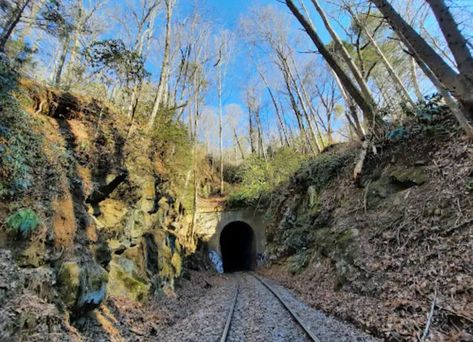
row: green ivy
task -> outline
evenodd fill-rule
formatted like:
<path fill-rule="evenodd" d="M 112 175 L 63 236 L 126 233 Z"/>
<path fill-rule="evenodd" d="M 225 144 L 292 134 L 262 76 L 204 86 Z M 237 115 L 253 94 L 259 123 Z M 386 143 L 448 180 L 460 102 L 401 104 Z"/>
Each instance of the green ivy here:
<path fill-rule="evenodd" d="M 259 202 L 263 203 L 270 196 L 272 191 L 279 185 L 289 179 L 300 166 L 306 157 L 289 148 L 282 148 L 278 150 L 266 160 L 262 156 L 252 155 L 243 162 L 234 173 L 234 178 L 238 179 L 239 182 L 237 191 L 232 194 L 227 202 L 228 207 L 237 207 L 249 205 L 254 205 Z"/>
<path fill-rule="evenodd" d="M 38 152 L 38 147 L 41 146 L 41 137 L 37 134 L 33 132 L 33 119 L 23 111 L 14 93 L 18 93 L 17 75 L 8 64 L 1 62 L 0 65 L 0 173 L 0 197 L 17 197 L 32 187 L 33 181 L 34 168 L 44 163 Z"/>
<path fill-rule="evenodd" d="M 22 236 L 23 238 L 27 237 L 38 228 L 40 222 L 39 218 L 35 212 L 31 209 L 21 209 L 16 212 L 8 217 L 6 221 L 6 225 L 10 231 Z"/>

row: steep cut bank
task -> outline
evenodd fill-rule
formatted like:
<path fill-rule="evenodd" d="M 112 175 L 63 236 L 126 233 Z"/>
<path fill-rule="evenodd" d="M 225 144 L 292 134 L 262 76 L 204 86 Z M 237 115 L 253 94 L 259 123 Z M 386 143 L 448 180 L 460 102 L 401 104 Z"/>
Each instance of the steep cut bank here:
<path fill-rule="evenodd" d="M 401 135 L 391 134 L 392 141 L 377 144 L 377 154 L 371 154 L 364 167 L 360 186 L 356 186 L 352 179 L 354 162 L 359 150 L 356 146 L 335 145 L 304 166 L 287 182 L 267 196 L 269 209 L 270 226 L 267 233 L 267 257 L 270 263 L 263 273 L 287 286 L 313 306 L 350 322 L 375 335 L 390 341 L 418 341 L 428 327 L 430 341 L 470 341 L 473 337 L 473 145 L 465 141 L 453 123 L 440 111 L 429 123 L 416 121 L 405 126 Z"/>
<path fill-rule="evenodd" d="M 106 306 L 123 297 L 134 303 L 163 295 L 174 296 L 175 282 L 182 274 L 183 258 L 195 251 L 196 245 L 190 236 L 191 220 L 184 203 L 193 193 L 181 191 L 186 177 L 180 170 L 188 168 L 187 161 L 176 161 L 175 153 L 186 146 L 171 139 L 165 140 L 155 132 L 148 134 L 138 125 L 131 126 L 103 102 L 46 87 L 29 80 L 19 80 L 14 72 L 2 66 L 2 83 L 0 133 L 1 162 L 0 167 L 0 221 L 4 223 L 0 231 L 0 263 L 4 271 L 0 276 L 0 340 L 80 340 L 84 338 L 77 329 L 91 319 L 104 329 L 105 322 L 117 322 Z M 186 137 L 185 129 L 176 125 L 165 127 L 176 135 Z M 180 169 L 166 164 L 165 160 L 183 164 Z"/>

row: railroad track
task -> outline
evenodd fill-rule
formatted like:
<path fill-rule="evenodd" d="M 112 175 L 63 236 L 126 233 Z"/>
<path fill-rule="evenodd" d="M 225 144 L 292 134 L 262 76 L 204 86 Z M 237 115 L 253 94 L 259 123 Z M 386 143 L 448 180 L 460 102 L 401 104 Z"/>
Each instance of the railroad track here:
<path fill-rule="evenodd" d="M 263 279 L 255 273 L 247 273 L 256 279 L 260 283 L 277 299 L 290 315 L 298 326 L 300 326 L 312 342 L 321 342 L 313 333 L 299 316 L 299 315 L 290 308 L 286 302 L 274 289 L 271 285 L 270 285 Z M 235 309 L 238 297 L 240 290 L 240 282 L 238 278 L 237 279 L 236 286 L 230 309 L 228 313 L 225 326 L 221 337 L 220 342 L 226 342 L 228 338 Z"/>

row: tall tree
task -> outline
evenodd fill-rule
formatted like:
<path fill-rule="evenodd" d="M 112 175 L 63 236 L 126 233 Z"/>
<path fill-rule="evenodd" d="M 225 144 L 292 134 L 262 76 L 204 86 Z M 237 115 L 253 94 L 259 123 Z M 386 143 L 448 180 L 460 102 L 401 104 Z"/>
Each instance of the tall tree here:
<path fill-rule="evenodd" d="M 370 130 L 377 130 L 380 123 L 380 119 L 378 115 L 375 111 L 371 103 L 368 102 L 363 95 L 343 69 L 337 60 L 327 48 L 311 23 L 299 10 L 292 0 L 286 0 L 285 2 L 287 6 L 300 23 L 315 45 L 317 49 L 330 67 L 335 73 L 339 79 L 341 84 L 354 100 L 363 112 L 366 124 Z"/>
<path fill-rule="evenodd" d="M 345 2 L 343 7 L 349 12 L 358 28 L 363 32 L 370 42 L 384 65 L 389 75 L 393 81 L 398 91 L 401 95 L 405 101 L 407 101 L 414 108 L 415 104 L 408 91 L 394 69 L 392 65 L 379 46 L 375 39 L 365 26 L 361 21 L 358 16 L 354 11 L 349 3 Z"/>
<path fill-rule="evenodd" d="M 133 48 L 136 53 L 142 57 L 144 61 L 146 61 L 150 46 L 150 44 L 154 34 L 154 26 L 159 10 L 160 0 L 154 0 L 150 2 L 145 1 L 138 11 L 133 11 L 133 18 L 135 19 L 136 29 L 136 33 L 133 44 Z M 133 120 L 138 104 L 140 90 L 142 86 L 142 81 L 134 85 L 131 94 L 130 102 L 128 108 L 128 117 Z"/>
<path fill-rule="evenodd" d="M 458 70 L 456 70 L 436 52 L 434 48 L 427 43 L 425 39 L 408 24 L 387 0 L 370 0 L 379 10 L 384 15 L 398 35 L 402 37 L 411 49 L 432 72 L 443 86 L 459 101 L 465 119 L 471 123 L 473 122 L 473 85 L 473 58 L 470 52 L 465 38 L 460 31 L 458 26 L 443 0 L 429 0 L 427 1 L 433 10 L 445 38 L 456 61 Z M 466 132 L 471 136 L 472 132 Z"/>
<path fill-rule="evenodd" d="M 223 31 L 219 37 L 217 37 L 215 42 L 218 47 L 217 57 L 217 61 L 215 65 L 217 69 L 217 86 L 218 108 L 218 129 L 219 143 L 220 173 L 220 194 L 223 195 L 224 191 L 224 181 L 223 177 L 224 171 L 223 140 L 223 84 L 230 52 L 229 46 L 231 38 L 228 31 Z"/>
<path fill-rule="evenodd" d="M 148 126 L 150 128 L 153 126 L 158 112 L 161 106 L 166 106 L 166 94 L 168 91 L 168 82 L 170 70 L 170 59 L 171 37 L 172 18 L 174 6 L 176 0 L 165 0 L 166 10 L 166 24 L 165 39 L 163 60 L 161 70 L 158 86 L 156 97 L 152 112 L 150 118 Z"/>
<path fill-rule="evenodd" d="M 372 111 L 376 113 L 376 104 L 374 99 L 368 86 L 359 69 L 356 65 L 351 56 L 348 52 L 343 43 L 335 31 L 332 27 L 324 11 L 319 4 L 317 0 L 311 0 L 316 10 L 319 14 L 326 28 L 333 40 L 336 48 L 345 62 L 348 66 L 354 77 L 367 103 L 372 107 Z"/>
<path fill-rule="evenodd" d="M 16 27 L 20 21 L 27 7 L 31 4 L 32 0 L 18 0 L 11 4 L 7 4 L 11 9 L 7 15 L 7 19 L 4 27 L 2 32 L 0 36 L 0 52 L 5 51 L 5 47 Z"/>

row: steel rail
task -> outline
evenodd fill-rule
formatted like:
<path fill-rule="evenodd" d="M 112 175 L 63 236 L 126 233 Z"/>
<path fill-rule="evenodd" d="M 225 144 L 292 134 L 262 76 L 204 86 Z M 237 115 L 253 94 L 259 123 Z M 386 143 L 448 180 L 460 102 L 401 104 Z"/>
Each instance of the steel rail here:
<path fill-rule="evenodd" d="M 225 342 L 227 339 L 230 330 L 231 324 L 231 322 L 235 308 L 237 299 L 238 297 L 240 284 L 237 278 L 237 283 L 235 292 L 231 307 L 227 316 L 225 327 L 221 337 L 220 342 Z"/>
<path fill-rule="evenodd" d="M 316 336 L 314 334 L 299 316 L 296 312 L 291 309 L 288 305 L 276 291 L 264 280 L 261 277 L 254 273 L 249 273 L 255 278 L 269 290 L 279 301 L 282 305 L 290 314 L 292 318 L 293 318 L 309 337 L 312 341 L 317 342 L 321 342 L 319 338 Z"/>

